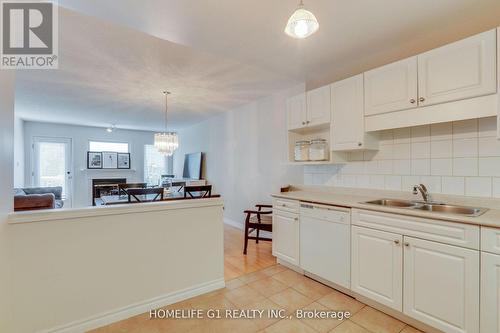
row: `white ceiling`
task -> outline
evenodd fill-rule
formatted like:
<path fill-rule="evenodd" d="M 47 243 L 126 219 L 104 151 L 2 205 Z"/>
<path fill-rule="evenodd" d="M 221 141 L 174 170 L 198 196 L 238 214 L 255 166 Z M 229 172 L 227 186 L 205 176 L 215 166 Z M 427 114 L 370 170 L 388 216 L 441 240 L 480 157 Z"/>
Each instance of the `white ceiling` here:
<path fill-rule="evenodd" d="M 60 39 L 59 44 L 59 70 L 19 70 L 16 82 L 16 112 L 19 117 L 29 120 L 96 126 L 107 126 L 114 123 L 119 128 L 150 130 L 162 130 L 164 126 L 165 99 L 162 90 L 169 90 L 169 129 L 178 129 L 200 121 L 210 116 L 263 97 L 276 91 L 296 85 L 298 82 L 272 72 L 213 55 L 151 36 L 130 28 L 107 22 L 64 9 L 59 12 Z"/>
<path fill-rule="evenodd" d="M 173 91 L 172 117 L 177 128 L 193 123 L 211 115 L 300 82 L 307 82 L 310 88 L 361 72 L 367 69 L 447 43 L 500 25 L 500 0 L 305 0 L 306 7 L 315 13 L 320 23 L 319 32 L 304 40 L 291 39 L 283 33 L 284 24 L 297 5 L 296 0 L 60 0 L 60 5 L 99 19 L 93 19 L 60 10 L 60 70 L 23 73 L 19 76 L 19 106 L 23 113 L 51 114 L 54 118 L 81 121 L 93 125 L 115 122 L 124 126 L 151 129 L 159 125 L 162 97 L 158 92 L 166 86 Z M 160 38 L 148 37 L 136 31 Z"/>

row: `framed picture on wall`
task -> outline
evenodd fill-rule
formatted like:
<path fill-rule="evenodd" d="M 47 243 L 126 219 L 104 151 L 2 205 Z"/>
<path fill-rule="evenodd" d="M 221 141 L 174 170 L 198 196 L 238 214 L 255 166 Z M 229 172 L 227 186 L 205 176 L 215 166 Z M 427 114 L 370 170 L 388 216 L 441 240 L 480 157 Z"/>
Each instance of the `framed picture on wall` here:
<path fill-rule="evenodd" d="M 117 163 L 118 169 L 130 169 L 130 153 L 118 153 L 118 157 L 117 155 L 118 161 Z"/>
<path fill-rule="evenodd" d="M 118 156 L 117 158 L 118 153 L 114 152 L 102 152 L 102 156 L 103 164 L 102 164 L 104 169 L 117 169 L 118 167 L 118 163 L 117 165 Z"/>
<path fill-rule="evenodd" d="M 103 157 L 101 152 L 93 152 L 89 151 L 88 153 L 87 151 L 87 168 L 90 169 L 102 169 L 103 167 Z"/>

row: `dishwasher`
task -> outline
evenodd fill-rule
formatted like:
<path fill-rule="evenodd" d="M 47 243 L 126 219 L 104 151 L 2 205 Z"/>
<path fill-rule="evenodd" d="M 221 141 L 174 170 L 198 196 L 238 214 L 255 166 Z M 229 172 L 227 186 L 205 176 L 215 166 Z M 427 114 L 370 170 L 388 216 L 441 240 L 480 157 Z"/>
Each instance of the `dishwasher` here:
<path fill-rule="evenodd" d="M 346 208 L 340 207 L 305 203 L 301 203 L 300 208 L 300 227 L 299 240 L 300 264 L 302 269 L 321 278 L 346 288 L 350 288 L 350 210 Z"/>

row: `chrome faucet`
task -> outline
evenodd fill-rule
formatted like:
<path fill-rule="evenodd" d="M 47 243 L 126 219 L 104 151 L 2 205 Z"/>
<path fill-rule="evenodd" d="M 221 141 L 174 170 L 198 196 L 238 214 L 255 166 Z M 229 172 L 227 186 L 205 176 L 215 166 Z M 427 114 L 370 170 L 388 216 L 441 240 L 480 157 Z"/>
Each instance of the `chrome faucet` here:
<path fill-rule="evenodd" d="M 417 195 L 418 193 L 419 192 L 420 192 L 423 198 L 424 202 L 426 202 L 427 203 L 432 201 L 432 199 L 431 195 L 428 191 L 428 190 L 424 184 L 420 184 L 418 185 L 414 185 L 413 188 L 413 194 Z"/>

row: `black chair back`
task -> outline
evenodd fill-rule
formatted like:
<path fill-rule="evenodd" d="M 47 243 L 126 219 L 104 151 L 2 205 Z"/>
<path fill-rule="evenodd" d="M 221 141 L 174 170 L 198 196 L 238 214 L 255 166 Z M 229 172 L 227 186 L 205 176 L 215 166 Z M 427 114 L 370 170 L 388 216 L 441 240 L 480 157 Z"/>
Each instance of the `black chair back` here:
<path fill-rule="evenodd" d="M 204 185 L 202 186 L 184 186 L 184 198 L 188 198 L 188 196 L 191 198 L 207 198 L 211 197 L 212 185 Z"/>
<path fill-rule="evenodd" d="M 135 202 L 145 202 L 162 201 L 164 197 L 164 188 L 131 188 L 127 190 L 128 198 L 128 203 Z"/>
<path fill-rule="evenodd" d="M 119 193 L 117 194 L 122 195 L 127 195 L 128 189 L 143 189 L 147 187 L 147 183 L 127 183 L 123 184 L 118 184 Z"/>

